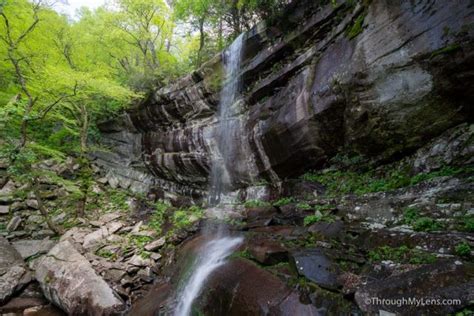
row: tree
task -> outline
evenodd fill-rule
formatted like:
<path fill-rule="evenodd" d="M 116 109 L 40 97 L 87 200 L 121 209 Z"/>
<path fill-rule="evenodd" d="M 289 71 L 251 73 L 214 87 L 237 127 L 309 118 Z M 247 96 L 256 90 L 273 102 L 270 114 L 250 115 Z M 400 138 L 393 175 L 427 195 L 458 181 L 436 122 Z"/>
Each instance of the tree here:
<path fill-rule="evenodd" d="M 52 173 L 38 167 L 38 161 L 50 157 L 60 161 L 68 155 L 77 155 L 82 163 L 84 174 L 88 166 L 88 137 L 97 111 L 104 112 L 110 104 L 127 104 L 133 93 L 117 81 L 111 58 L 103 59 L 103 54 L 97 58 L 90 58 L 95 49 L 93 42 L 85 39 L 89 34 L 74 33 L 65 17 L 60 16 L 43 3 L 16 0 L 5 5 L 0 13 L 0 56 L 6 56 L 5 61 L 0 64 L 1 80 L 8 83 L 0 92 L 0 100 L 3 104 L 0 111 L 1 138 L 5 141 L 2 145 L 2 156 L 9 158 L 9 177 L 29 184 L 29 188 L 38 202 L 39 209 L 51 230 L 59 234 L 62 230 L 49 219 L 49 213 L 40 193 L 41 183 L 45 178 L 68 186 L 77 198 L 84 203 L 78 207 L 78 215 L 82 216 L 88 188 L 86 176 L 77 188 L 75 183 L 57 177 Z"/>
<path fill-rule="evenodd" d="M 128 77 L 135 77 L 139 74 L 142 78 L 137 79 L 132 85 L 140 89 L 148 88 L 152 85 L 159 85 L 165 76 L 169 74 L 166 63 L 170 61 L 169 44 L 171 40 L 174 26 L 170 18 L 170 12 L 166 3 L 162 0 L 115 0 L 114 6 L 119 10 L 110 15 L 110 21 L 115 28 L 120 31 L 119 37 L 128 45 L 128 50 L 132 54 L 120 58 L 121 65 L 128 73 Z"/>

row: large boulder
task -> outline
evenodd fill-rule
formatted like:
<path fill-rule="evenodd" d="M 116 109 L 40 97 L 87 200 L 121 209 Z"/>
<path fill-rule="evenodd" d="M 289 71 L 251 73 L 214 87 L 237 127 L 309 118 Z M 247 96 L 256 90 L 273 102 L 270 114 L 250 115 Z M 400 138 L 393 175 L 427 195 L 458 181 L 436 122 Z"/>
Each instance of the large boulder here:
<path fill-rule="evenodd" d="M 4 237 L 0 237 L 0 305 L 4 304 L 11 296 L 22 288 L 31 281 L 31 275 L 20 254 L 9 243 Z"/>
<path fill-rule="evenodd" d="M 298 296 L 279 279 L 271 273 L 259 267 L 255 264 L 245 259 L 234 259 L 215 271 L 207 282 L 206 287 L 202 294 L 197 300 L 196 306 L 207 315 L 263 315 L 267 314 L 274 315 L 317 315 L 317 308 L 310 304 L 304 304 L 299 301 Z"/>
<path fill-rule="evenodd" d="M 69 314 L 76 315 L 114 315 L 123 311 L 125 307 L 123 302 L 102 278 L 97 275 L 87 259 L 79 253 L 69 241 L 62 241 L 55 246 L 44 256 L 39 261 L 36 268 L 36 278 L 40 284 L 46 298 Z"/>

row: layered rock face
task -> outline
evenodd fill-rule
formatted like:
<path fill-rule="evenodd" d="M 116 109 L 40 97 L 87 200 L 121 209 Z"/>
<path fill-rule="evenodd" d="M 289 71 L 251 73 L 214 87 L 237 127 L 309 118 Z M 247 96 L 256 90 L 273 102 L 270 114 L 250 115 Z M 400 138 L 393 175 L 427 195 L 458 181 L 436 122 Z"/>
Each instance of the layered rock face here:
<path fill-rule="evenodd" d="M 383 0 L 364 5 L 343 2 L 336 5 L 321 5 L 314 1 L 293 1 L 285 14 L 277 22 L 256 27 L 245 35 L 242 68 L 243 88 L 241 112 L 236 114 L 235 121 L 239 127 L 234 135 L 235 151 L 225 162 L 235 188 L 246 188 L 262 178 L 272 183 L 301 174 L 305 170 L 321 168 L 329 159 L 339 154 L 359 155 L 369 160 L 388 161 L 415 150 L 450 127 L 472 120 L 473 78 L 472 69 L 474 61 L 472 17 L 474 9 L 468 2 L 424 1 L 416 2 Z M 109 178 L 118 184 L 138 190 L 144 190 L 155 184 L 169 191 L 199 196 L 207 190 L 211 156 L 219 151 L 216 140 L 216 112 L 223 75 L 222 59 L 218 56 L 198 70 L 170 86 L 152 92 L 148 98 L 118 119 L 101 125 L 105 141 L 113 151 L 97 153 L 98 162 L 109 168 Z"/>

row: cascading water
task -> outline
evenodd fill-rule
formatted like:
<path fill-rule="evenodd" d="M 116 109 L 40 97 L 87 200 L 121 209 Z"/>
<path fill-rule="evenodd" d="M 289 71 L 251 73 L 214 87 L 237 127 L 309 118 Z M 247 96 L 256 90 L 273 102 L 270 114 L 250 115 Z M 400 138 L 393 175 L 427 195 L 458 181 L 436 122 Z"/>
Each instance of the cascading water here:
<path fill-rule="evenodd" d="M 215 137 L 219 153 L 212 156 L 211 182 L 210 191 L 208 200 L 210 205 L 215 205 L 219 203 L 222 195 L 226 193 L 231 187 L 231 179 L 226 167 L 226 159 L 232 156 L 236 146 L 234 139 L 239 127 L 237 115 L 240 111 L 240 94 L 241 82 L 240 78 L 241 56 L 243 44 L 243 34 L 241 34 L 223 54 L 223 61 L 225 72 L 225 80 L 221 92 L 218 113 L 219 119 Z M 242 241 L 243 237 L 235 237 L 225 236 L 224 230 L 220 226 L 218 231 L 199 253 L 190 277 L 178 293 L 178 301 L 174 316 L 186 316 L 190 315 L 193 302 L 200 293 L 207 279 L 215 269 L 224 264 L 226 259 Z"/>

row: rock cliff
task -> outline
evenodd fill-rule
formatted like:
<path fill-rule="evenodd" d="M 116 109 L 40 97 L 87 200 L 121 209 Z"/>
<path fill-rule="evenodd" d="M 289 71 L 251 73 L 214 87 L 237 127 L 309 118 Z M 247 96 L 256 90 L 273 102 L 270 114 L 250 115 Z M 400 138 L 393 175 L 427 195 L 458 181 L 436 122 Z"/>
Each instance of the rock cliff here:
<path fill-rule="evenodd" d="M 239 127 L 234 139 L 235 153 L 225 162 L 236 189 L 249 187 L 262 179 L 275 185 L 285 178 L 297 176 L 306 170 L 322 168 L 332 158 L 339 155 L 357 156 L 364 160 L 378 163 L 391 161 L 414 151 L 449 128 L 472 120 L 473 78 L 472 72 L 474 61 L 472 17 L 474 8 L 468 1 L 451 2 L 441 1 L 374 1 L 360 3 L 349 1 L 323 5 L 316 1 L 293 1 L 283 16 L 268 24 L 261 23 L 245 35 L 242 69 L 243 87 L 243 111 L 236 114 Z M 111 147 L 111 151 L 96 153 L 97 161 L 107 167 L 109 183 L 143 191 L 155 184 L 169 192 L 199 196 L 207 190 L 211 155 L 219 150 L 215 141 L 216 112 L 223 75 L 221 57 L 217 56 L 199 69 L 169 86 L 151 92 L 147 98 L 116 120 L 104 123 L 101 127 L 105 144 Z"/>

